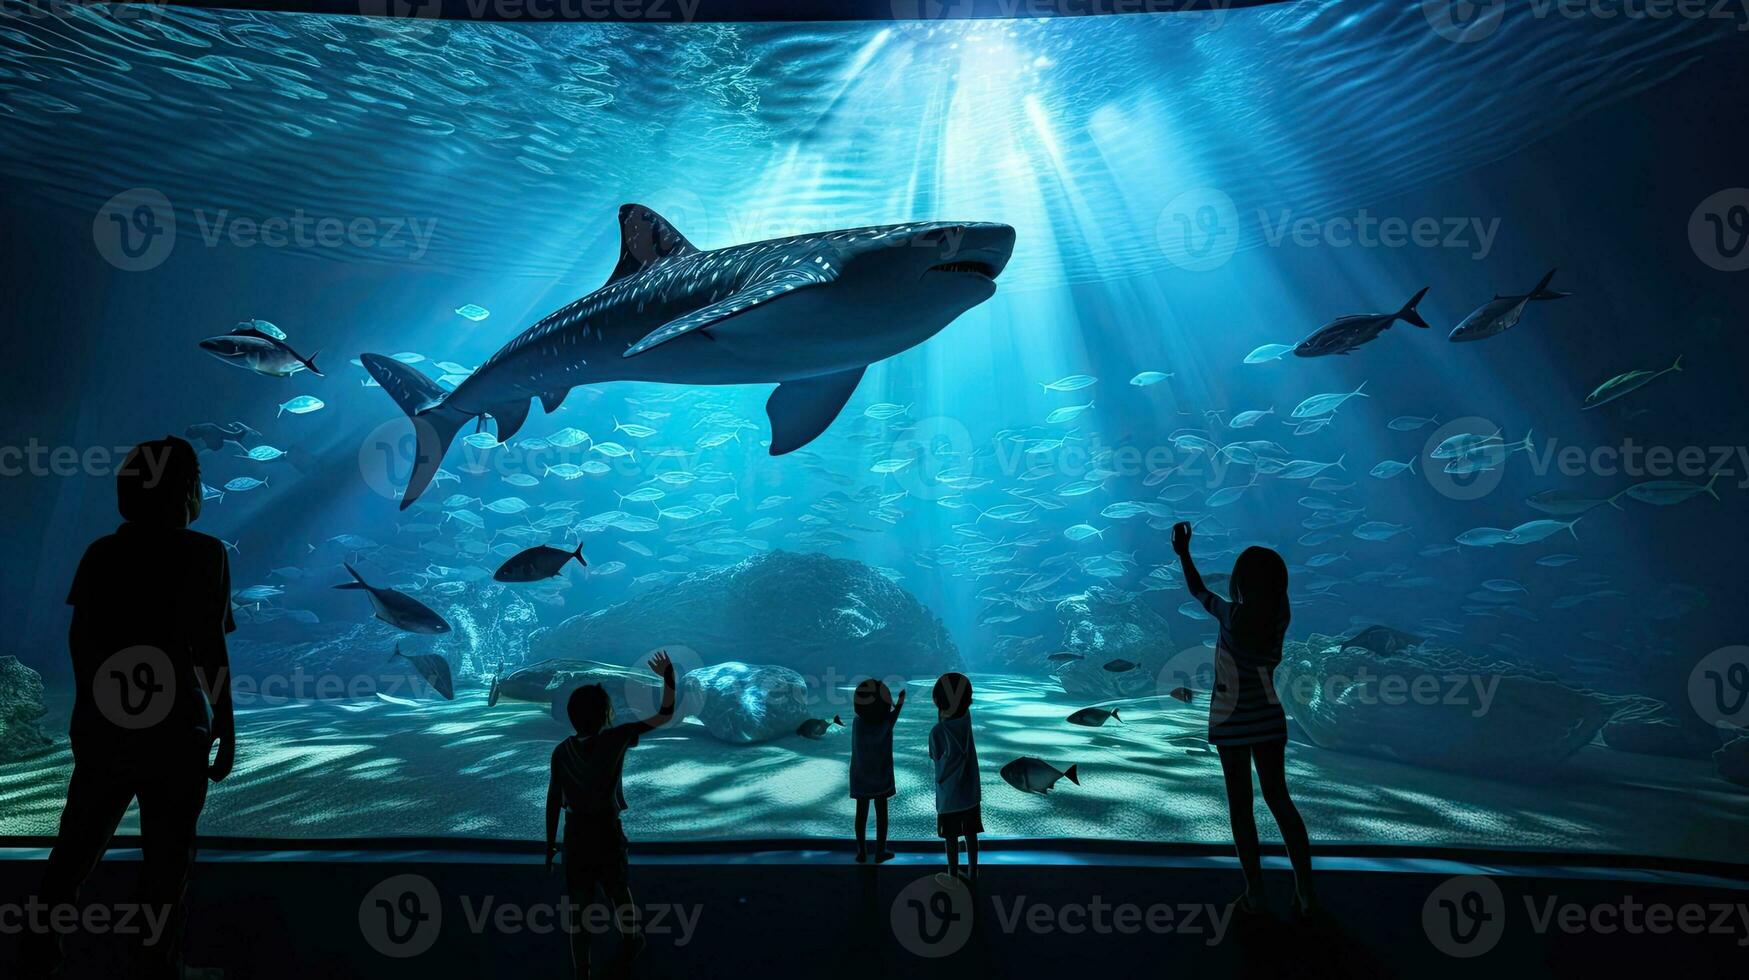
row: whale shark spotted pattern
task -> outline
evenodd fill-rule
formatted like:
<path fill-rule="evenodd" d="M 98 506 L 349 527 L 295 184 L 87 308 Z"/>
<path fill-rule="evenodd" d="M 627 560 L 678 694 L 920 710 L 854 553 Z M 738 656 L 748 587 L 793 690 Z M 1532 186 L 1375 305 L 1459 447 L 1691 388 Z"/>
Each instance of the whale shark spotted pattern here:
<path fill-rule="evenodd" d="M 417 444 L 414 465 L 400 507 L 408 508 L 429 485 L 456 433 L 471 420 L 491 415 L 502 444 L 521 428 L 536 397 L 549 414 L 580 384 L 626 381 L 711 385 L 777 383 L 766 407 L 772 430 L 770 454 L 779 456 L 804 446 L 825 431 L 851 396 L 869 364 L 894 356 L 933 336 L 961 314 L 989 298 L 1014 246 L 1015 231 L 1005 224 L 933 222 L 867 227 L 796 236 L 706 251 L 698 249 L 660 215 L 630 203 L 620 208 L 621 250 L 618 262 L 604 286 L 544 317 L 504 346 L 450 393 L 420 371 L 388 356 L 363 354 L 363 366 L 414 422 Z"/>

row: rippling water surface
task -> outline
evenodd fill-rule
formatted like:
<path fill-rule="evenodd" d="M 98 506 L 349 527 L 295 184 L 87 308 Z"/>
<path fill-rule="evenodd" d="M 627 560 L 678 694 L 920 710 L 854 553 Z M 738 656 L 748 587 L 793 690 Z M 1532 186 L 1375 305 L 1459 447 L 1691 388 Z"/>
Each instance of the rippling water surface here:
<path fill-rule="evenodd" d="M 895 25 L 514 25 L 97 6 L 42 16 L 9 2 L 0 26 L 0 163 L 8 180 L 87 204 L 142 183 L 165 192 L 179 210 L 321 217 L 398 216 L 438 219 L 426 259 L 441 268 L 550 275 L 570 270 L 578 247 L 602 238 L 617 204 L 634 198 L 664 209 L 695 240 L 710 246 L 827 227 L 940 216 L 983 217 L 994 211 L 1052 250 L 1023 250 L 1007 277 L 1010 287 L 1133 276 L 1163 263 L 1157 219 L 1178 195 L 1215 186 L 1245 212 L 1291 204 L 1303 214 L 1347 206 L 1472 169 L 1673 74 L 1730 30 L 1705 21 L 1537 18 L 1515 8 L 1493 38 L 1455 44 L 1430 27 L 1419 2 L 1374 2 L 1309 2 L 1209 15 Z M 321 256 L 396 262 L 396 250 L 339 249 Z"/>

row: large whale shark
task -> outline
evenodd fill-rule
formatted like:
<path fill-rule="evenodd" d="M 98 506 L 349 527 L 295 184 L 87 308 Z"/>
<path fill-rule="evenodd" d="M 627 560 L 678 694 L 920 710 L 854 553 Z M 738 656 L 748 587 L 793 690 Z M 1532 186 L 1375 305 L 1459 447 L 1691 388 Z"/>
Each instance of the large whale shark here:
<path fill-rule="evenodd" d="M 664 218 L 647 208 L 631 203 L 620 208 L 621 249 L 618 262 L 604 286 L 547 315 L 512 340 L 450 392 L 416 369 L 383 355 L 362 354 L 364 367 L 414 422 L 417 456 L 400 507 L 409 507 L 430 483 L 456 433 L 471 420 L 492 416 L 502 443 L 522 428 L 534 398 L 551 414 L 575 386 L 616 380 L 707 385 L 778 383 L 766 405 L 771 431 L 770 454 L 779 456 L 804 446 L 826 430 L 853 393 L 867 366 L 916 346 L 989 297 L 1012 252 L 1016 232 L 1005 224 L 932 222 L 847 229 L 705 250 L 696 248 Z"/>

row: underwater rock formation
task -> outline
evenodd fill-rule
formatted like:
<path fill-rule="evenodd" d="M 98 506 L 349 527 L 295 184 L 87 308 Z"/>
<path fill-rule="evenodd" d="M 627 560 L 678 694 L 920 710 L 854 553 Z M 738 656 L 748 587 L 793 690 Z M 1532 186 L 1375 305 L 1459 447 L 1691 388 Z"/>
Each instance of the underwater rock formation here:
<path fill-rule="evenodd" d="M 1714 752 L 1713 758 L 1720 776 L 1728 781 L 1740 786 L 1749 787 L 1749 736 L 1736 738 Z"/>
<path fill-rule="evenodd" d="M 941 621 L 909 593 L 863 562 L 779 550 L 751 557 L 733 565 L 690 573 L 680 580 L 587 615 L 573 617 L 530 638 L 530 659 L 564 658 L 581 652 L 609 662 L 631 663 L 664 646 L 690 646 L 706 664 L 734 661 L 779 665 L 800 672 L 814 688 L 832 687 L 864 674 L 926 676 L 961 667 L 959 654 Z"/>
<path fill-rule="evenodd" d="M 794 733 L 799 724 L 808 717 L 808 687 L 801 675 L 785 667 L 728 662 L 687 672 L 681 683 L 681 699 L 699 719 L 710 734 L 720 740 L 732 743 L 758 742 Z"/>
<path fill-rule="evenodd" d="M 569 725 L 566 706 L 571 693 L 578 688 L 590 684 L 601 684 L 608 695 L 613 711 L 613 725 L 652 715 L 660 706 L 660 680 L 647 671 L 586 660 L 550 659 L 514 670 L 500 679 L 497 688 L 498 698 L 547 704 L 554 720 Z"/>
<path fill-rule="evenodd" d="M 55 742 L 40 729 L 40 721 L 46 713 L 44 702 L 44 687 L 40 674 L 22 663 L 14 656 L 0 657 L 0 762 L 18 761 L 51 748 Z"/>
<path fill-rule="evenodd" d="M 1591 741 L 1622 705 L 1617 700 L 1562 684 L 1551 676 L 1514 664 L 1475 658 L 1428 644 L 1413 652 L 1382 658 L 1360 648 L 1340 649 L 1338 638 L 1313 634 L 1305 642 L 1289 641 L 1275 681 L 1287 711 L 1314 745 L 1493 779 L 1533 778 L 1546 774 Z"/>
<path fill-rule="evenodd" d="M 1096 585 L 1084 593 L 1063 599 L 1057 606 L 1057 616 L 1063 631 L 1061 651 L 1083 654 L 1084 659 L 1067 663 L 1055 674 L 1065 693 L 1095 699 L 1150 696 L 1166 693 L 1158 690 L 1160 669 L 1177 653 L 1167 621 L 1153 610 L 1114 591 Z M 1104 669 L 1112 660 L 1125 660 L 1138 665 L 1135 669 L 1119 672 Z M 1204 652 L 1212 661 L 1212 652 Z"/>
<path fill-rule="evenodd" d="M 510 585 L 487 581 L 471 583 L 456 601 L 445 603 L 434 598 L 428 600 L 452 627 L 450 632 L 438 638 L 429 651 L 448 659 L 459 687 L 465 680 L 477 683 L 494 675 L 500 662 L 507 665 L 506 670 L 526 662 L 529 636 L 539 624 L 535 607 Z"/>

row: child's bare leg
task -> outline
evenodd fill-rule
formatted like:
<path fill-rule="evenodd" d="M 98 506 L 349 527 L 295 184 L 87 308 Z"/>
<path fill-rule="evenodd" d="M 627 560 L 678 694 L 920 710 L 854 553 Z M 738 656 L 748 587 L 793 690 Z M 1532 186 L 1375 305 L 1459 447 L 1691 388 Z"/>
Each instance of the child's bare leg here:
<path fill-rule="evenodd" d="M 893 855 L 887 850 L 888 828 L 888 800 L 884 798 L 879 798 L 874 801 L 874 806 L 876 826 L 876 862 L 883 862 Z M 859 843 L 861 838 L 859 833 Z"/>
<path fill-rule="evenodd" d="M 858 798 L 855 802 L 855 833 L 857 844 L 856 860 L 860 863 L 866 859 L 866 830 L 869 807 L 869 800 Z M 880 826 L 884 828 L 884 821 Z"/>
<path fill-rule="evenodd" d="M 949 872 L 951 874 L 957 874 L 958 868 L 958 836 L 949 836 L 944 838 L 944 842 Z"/>
<path fill-rule="evenodd" d="M 968 873 L 974 880 L 978 877 L 978 839 L 976 834 L 966 834 L 966 842 Z"/>

